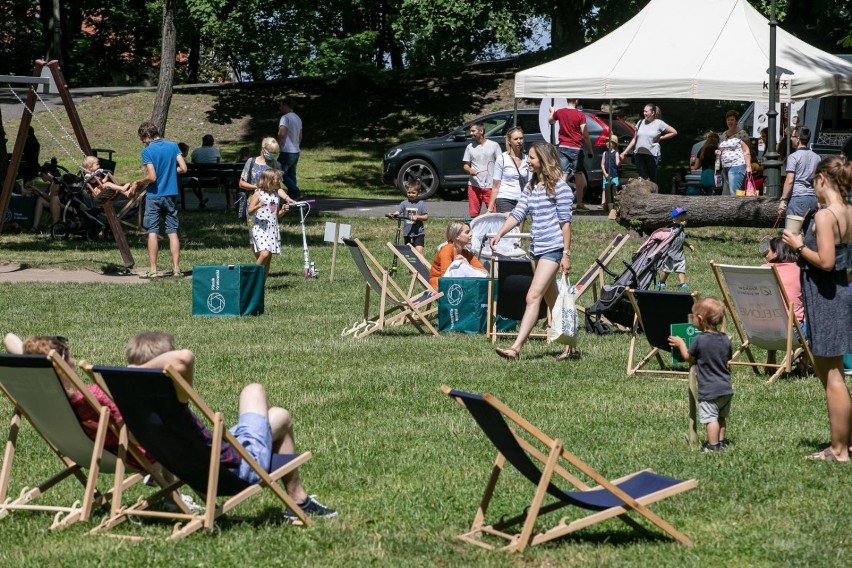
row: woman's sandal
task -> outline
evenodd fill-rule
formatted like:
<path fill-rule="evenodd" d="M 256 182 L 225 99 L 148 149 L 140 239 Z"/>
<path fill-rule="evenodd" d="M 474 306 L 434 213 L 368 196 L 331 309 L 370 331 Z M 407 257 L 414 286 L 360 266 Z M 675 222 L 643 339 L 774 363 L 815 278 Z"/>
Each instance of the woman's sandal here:
<path fill-rule="evenodd" d="M 822 461 L 838 463 L 848 463 L 848 460 L 843 461 L 839 460 L 837 456 L 831 451 L 831 448 L 825 448 L 824 450 L 807 455 L 804 459 L 808 460 L 817 461 Z"/>
<path fill-rule="evenodd" d="M 518 351 L 510 347 L 511 348 L 496 348 L 495 351 L 499 356 L 507 360 L 512 361 L 517 361 L 520 355 Z"/>
<path fill-rule="evenodd" d="M 581 358 L 581 352 L 575 348 L 568 351 L 564 351 L 560 354 L 554 357 L 556 361 L 564 361 L 570 359 L 575 360 Z"/>

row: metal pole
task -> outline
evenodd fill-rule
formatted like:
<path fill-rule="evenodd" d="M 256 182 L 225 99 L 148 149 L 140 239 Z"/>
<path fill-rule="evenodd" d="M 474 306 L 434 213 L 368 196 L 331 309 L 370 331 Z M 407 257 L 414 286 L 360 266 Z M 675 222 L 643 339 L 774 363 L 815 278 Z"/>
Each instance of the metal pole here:
<path fill-rule="evenodd" d="M 776 11 L 776 1 L 772 0 L 769 24 L 770 30 L 769 63 L 768 77 L 769 81 L 769 109 L 767 114 L 768 120 L 768 129 L 767 152 L 765 153 L 764 172 L 766 183 L 766 194 L 770 197 L 779 198 L 781 194 L 780 174 L 782 165 L 777 149 L 776 124 L 777 119 L 776 102 L 777 98 L 776 55 L 776 30 L 777 26 Z"/>

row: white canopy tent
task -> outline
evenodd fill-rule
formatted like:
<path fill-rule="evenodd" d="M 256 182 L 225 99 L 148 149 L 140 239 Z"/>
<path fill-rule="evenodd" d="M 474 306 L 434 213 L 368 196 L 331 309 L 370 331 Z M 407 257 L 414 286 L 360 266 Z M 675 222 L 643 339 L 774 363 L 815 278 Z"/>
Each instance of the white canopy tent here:
<path fill-rule="evenodd" d="M 745 0 L 652 0 L 640 13 L 616 30 L 585 48 L 554 61 L 517 73 L 515 77 L 515 98 L 569 97 L 605 99 L 618 98 L 680 98 L 761 101 L 768 101 L 769 22 Z M 803 42 L 777 27 L 776 65 L 779 75 L 778 102 L 852 94 L 852 64 Z"/>

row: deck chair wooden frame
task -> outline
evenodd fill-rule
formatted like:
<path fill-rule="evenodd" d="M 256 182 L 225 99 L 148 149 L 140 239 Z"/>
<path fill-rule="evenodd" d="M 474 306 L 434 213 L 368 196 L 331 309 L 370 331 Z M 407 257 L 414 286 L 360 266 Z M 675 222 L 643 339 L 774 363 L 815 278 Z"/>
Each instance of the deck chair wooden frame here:
<path fill-rule="evenodd" d="M 47 355 L 0 355 L 0 387 L 14 408 L 0 473 L 0 518 L 6 517 L 10 512 L 22 510 L 51 512 L 55 514 L 51 529 L 65 528 L 79 521 L 88 521 L 94 509 L 110 503 L 113 492 L 101 493 L 96 486 L 100 473 L 113 473 L 115 477 L 113 485 L 123 491 L 142 480 L 144 473 L 149 473 L 161 485 L 166 484 L 159 473 L 154 469 L 134 441 L 125 439 L 122 445 L 119 427 L 111 420 L 108 408 L 101 406 L 73 370 L 54 350 Z M 22 419 L 30 424 L 62 463 L 64 469 L 33 487 L 24 487 L 16 500 L 8 497 Z M 84 431 L 68 399 L 60 379 L 60 374 L 78 389 L 85 400 L 99 416 L 97 433 L 93 441 Z M 62 494 L 65 505 L 44 505 L 33 502 L 68 477 L 75 477 L 84 487 L 82 495 Z M 125 454 L 116 456 L 104 448 L 108 430 L 117 435 Z M 142 471 L 129 470 L 124 466 L 128 453 L 142 466 Z M 178 506 L 184 505 L 178 495 L 168 492 Z M 53 491 L 52 496 L 63 492 Z"/>
<path fill-rule="evenodd" d="M 357 239 L 343 239 L 365 282 L 365 294 L 363 319 L 342 331 L 342 335 L 351 335 L 357 338 L 363 338 L 390 326 L 411 323 L 420 333 L 430 333 L 435 336 L 440 335 L 429 319 L 438 312 L 437 300 L 444 295 L 435 291 L 429 286 L 424 290 L 418 289 L 419 277 L 412 277 L 406 289 L 399 285 L 386 268 L 382 266 L 362 242 Z M 379 309 L 371 315 L 370 310 L 370 290 L 379 296 Z"/>
<path fill-rule="evenodd" d="M 762 369 L 771 368 L 776 370 L 767 380 L 765 384 L 772 384 L 784 373 L 791 372 L 796 358 L 803 355 L 813 365 L 812 353 L 806 340 L 799 341 L 795 337 L 805 338 L 796 318 L 792 305 L 775 267 L 745 266 L 728 265 L 711 262 L 712 269 L 727 309 L 730 314 L 741 343 L 740 347 L 732 353 L 731 366 L 750 366 L 757 375 Z M 744 302 L 745 296 L 731 294 L 728 275 L 735 273 L 748 280 L 751 284 L 761 290 L 760 301 L 766 314 L 771 314 L 771 318 L 763 318 L 767 322 L 775 322 L 783 334 L 783 339 L 773 342 L 760 338 L 754 329 L 749 329 L 745 319 L 741 315 L 741 310 L 750 310 L 756 306 L 737 305 Z M 784 352 L 784 356 L 780 363 L 772 364 L 757 362 L 751 350 L 752 346 Z M 747 361 L 737 360 L 745 354 Z M 781 307 L 787 312 L 779 315 Z"/>
<path fill-rule="evenodd" d="M 688 370 L 678 370 L 664 359 L 662 353 L 670 353 L 670 347 L 666 344 L 660 343 L 663 337 L 668 337 L 669 330 L 672 323 L 688 323 L 691 307 L 699 296 L 696 292 L 689 294 L 674 292 L 627 289 L 626 293 L 635 313 L 631 334 L 627 366 L 627 376 L 633 376 L 637 374 L 656 374 L 685 379 L 688 378 Z M 663 322 L 644 320 L 637 293 L 641 296 L 646 295 L 650 297 L 659 298 L 659 302 L 679 302 L 680 306 L 674 306 L 665 313 L 666 318 Z M 651 349 L 648 353 L 635 363 L 638 339 L 638 335 L 644 335 Z M 644 368 L 654 359 L 658 362 L 659 369 Z M 652 328 L 661 328 L 664 333 L 651 333 Z M 651 335 L 660 336 L 652 341 Z"/>
<path fill-rule="evenodd" d="M 531 261 L 527 259 L 505 258 L 494 256 L 491 261 L 489 276 L 487 321 L 486 332 L 487 337 L 491 339 L 492 343 L 496 342 L 498 337 L 517 337 L 517 330 L 511 331 L 498 331 L 496 321 L 498 315 L 499 289 L 500 284 L 499 273 L 499 267 L 501 263 L 508 262 L 528 262 L 532 268 Z M 529 338 L 545 339 L 549 344 L 550 340 L 550 335 L 548 332 L 551 322 L 551 314 L 549 306 L 546 306 L 546 302 L 542 298 L 542 306 L 540 310 L 546 310 L 545 316 L 547 325 L 544 331 L 533 332 L 529 334 Z M 540 316 L 539 320 L 544 319 Z"/>
<path fill-rule="evenodd" d="M 396 258 L 408 272 L 410 279 L 408 289 L 409 296 L 419 288 L 429 290 L 437 294 L 439 291 L 433 288 L 430 281 L 430 271 L 431 263 L 424 257 L 411 245 L 396 245 L 388 241 L 387 247 Z"/>
<path fill-rule="evenodd" d="M 619 233 L 612 240 L 603 250 L 582 276 L 574 283 L 578 292 L 575 298 L 575 304 L 586 293 L 591 290 L 593 299 L 593 303 L 597 301 L 599 292 L 605 283 L 604 278 L 604 270 L 620 251 L 630 238 L 628 234 L 623 234 Z M 585 313 L 585 308 L 578 306 L 578 310 Z"/>
<path fill-rule="evenodd" d="M 142 517 L 178 520 L 167 540 L 179 540 L 201 529 L 213 530 L 216 520 L 266 488 L 297 515 L 301 526 L 314 523 L 286 492 L 280 483 L 283 478 L 313 457 L 310 451 L 295 455 L 273 455 L 271 472 L 266 472 L 225 426 L 223 413 L 213 411 L 186 380 L 174 368 L 159 369 L 92 366 L 86 362 L 82 368 L 112 397 L 126 421 L 127 426 L 153 456 L 178 478 L 174 483 L 127 507 L 113 507 L 108 517 L 90 532 L 94 534 L 113 529 L 131 517 Z M 150 416 L 166 417 L 185 404 L 180 401 L 185 400 L 200 413 L 200 417 L 212 425 L 212 440 L 209 446 L 184 424 L 157 430 L 151 428 Z M 205 511 L 198 513 L 183 511 L 179 512 L 151 511 L 149 505 L 161 499 L 164 493 L 175 490 L 186 484 L 205 498 Z M 222 443 L 228 443 L 260 478 L 259 483 L 247 484 L 234 473 L 220 466 Z M 174 447 L 169 435 L 178 431 L 191 443 Z M 120 503 L 122 496 L 120 486 L 114 488 L 114 502 Z M 109 534 L 138 541 L 136 536 Z M 187 456 L 203 456 L 207 459 L 187 459 Z M 220 503 L 221 497 L 229 497 Z"/>
<path fill-rule="evenodd" d="M 566 449 L 561 440 L 549 437 L 489 393 L 481 396 L 453 390 L 443 385 L 441 390 L 468 410 L 498 451 L 496 460 L 470 529 L 457 537 L 463 541 L 491 550 L 499 548 L 485 541 L 485 537 L 501 539 L 509 542 L 498 550 L 521 552 L 528 546 L 534 546 L 575 532 L 581 529 L 614 517 L 642 532 L 647 532 L 644 526 L 629 514 L 635 513 L 683 544 L 692 545 L 691 539 L 649 509 L 647 505 L 697 487 L 697 480 L 680 481 L 645 470 L 611 481 Z M 496 492 L 498 480 L 507 462 L 513 466 L 536 487 L 531 503 L 518 515 L 490 524 L 486 522 L 489 505 Z M 572 521 L 565 516 L 554 526 L 534 534 L 536 524 L 543 515 L 570 505 L 595 512 Z M 553 481 L 565 481 L 577 490 L 563 493 Z M 506 530 L 518 526 L 521 532 L 511 533 Z M 581 477 L 590 479 L 596 486 L 588 485 Z M 546 496 L 555 498 L 552 502 L 544 504 Z"/>

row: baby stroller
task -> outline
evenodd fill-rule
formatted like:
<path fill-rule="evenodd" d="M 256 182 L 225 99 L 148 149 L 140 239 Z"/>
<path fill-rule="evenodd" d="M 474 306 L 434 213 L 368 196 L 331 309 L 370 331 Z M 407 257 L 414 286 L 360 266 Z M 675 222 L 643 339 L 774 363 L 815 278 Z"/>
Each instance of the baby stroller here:
<path fill-rule="evenodd" d="M 106 239 L 110 238 L 108 225 L 102 220 L 103 209 L 97 205 L 85 189 L 85 183 L 82 177 L 74 174 L 67 173 L 53 179 L 59 186 L 59 197 L 62 208 L 61 219 L 52 225 L 50 230 L 51 236 L 54 240 L 63 240 L 73 235 L 83 236 L 88 242 L 97 242 L 103 234 Z"/>
<path fill-rule="evenodd" d="M 602 264 L 598 263 L 605 272 L 616 279 L 612 284 L 605 284 L 602 288 L 600 296 L 596 303 L 586 309 L 585 327 L 588 332 L 603 335 L 613 332 L 611 322 L 627 327 L 632 326 L 635 313 L 631 304 L 626 297 L 627 288 L 644 290 L 650 287 L 663 265 L 672 243 L 679 231 L 684 229 L 680 226 L 659 229 L 653 232 L 634 255 L 630 264 L 625 263 L 627 269 L 620 275 L 616 275 Z"/>
<path fill-rule="evenodd" d="M 520 227 L 515 227 L 501 239 L 494 251 L 489 243 L 491 237 L 487 236 L 496 234 L 506 220 L 506 215 L 499 213 L 489 213 L 477 217 L 471 220 L 470 225 L 471 238 L 469 250 L 482 261 L 491 259 L 495 257 L 517 259 L 527 258 L 527 252 L 520 247 Z"/>

